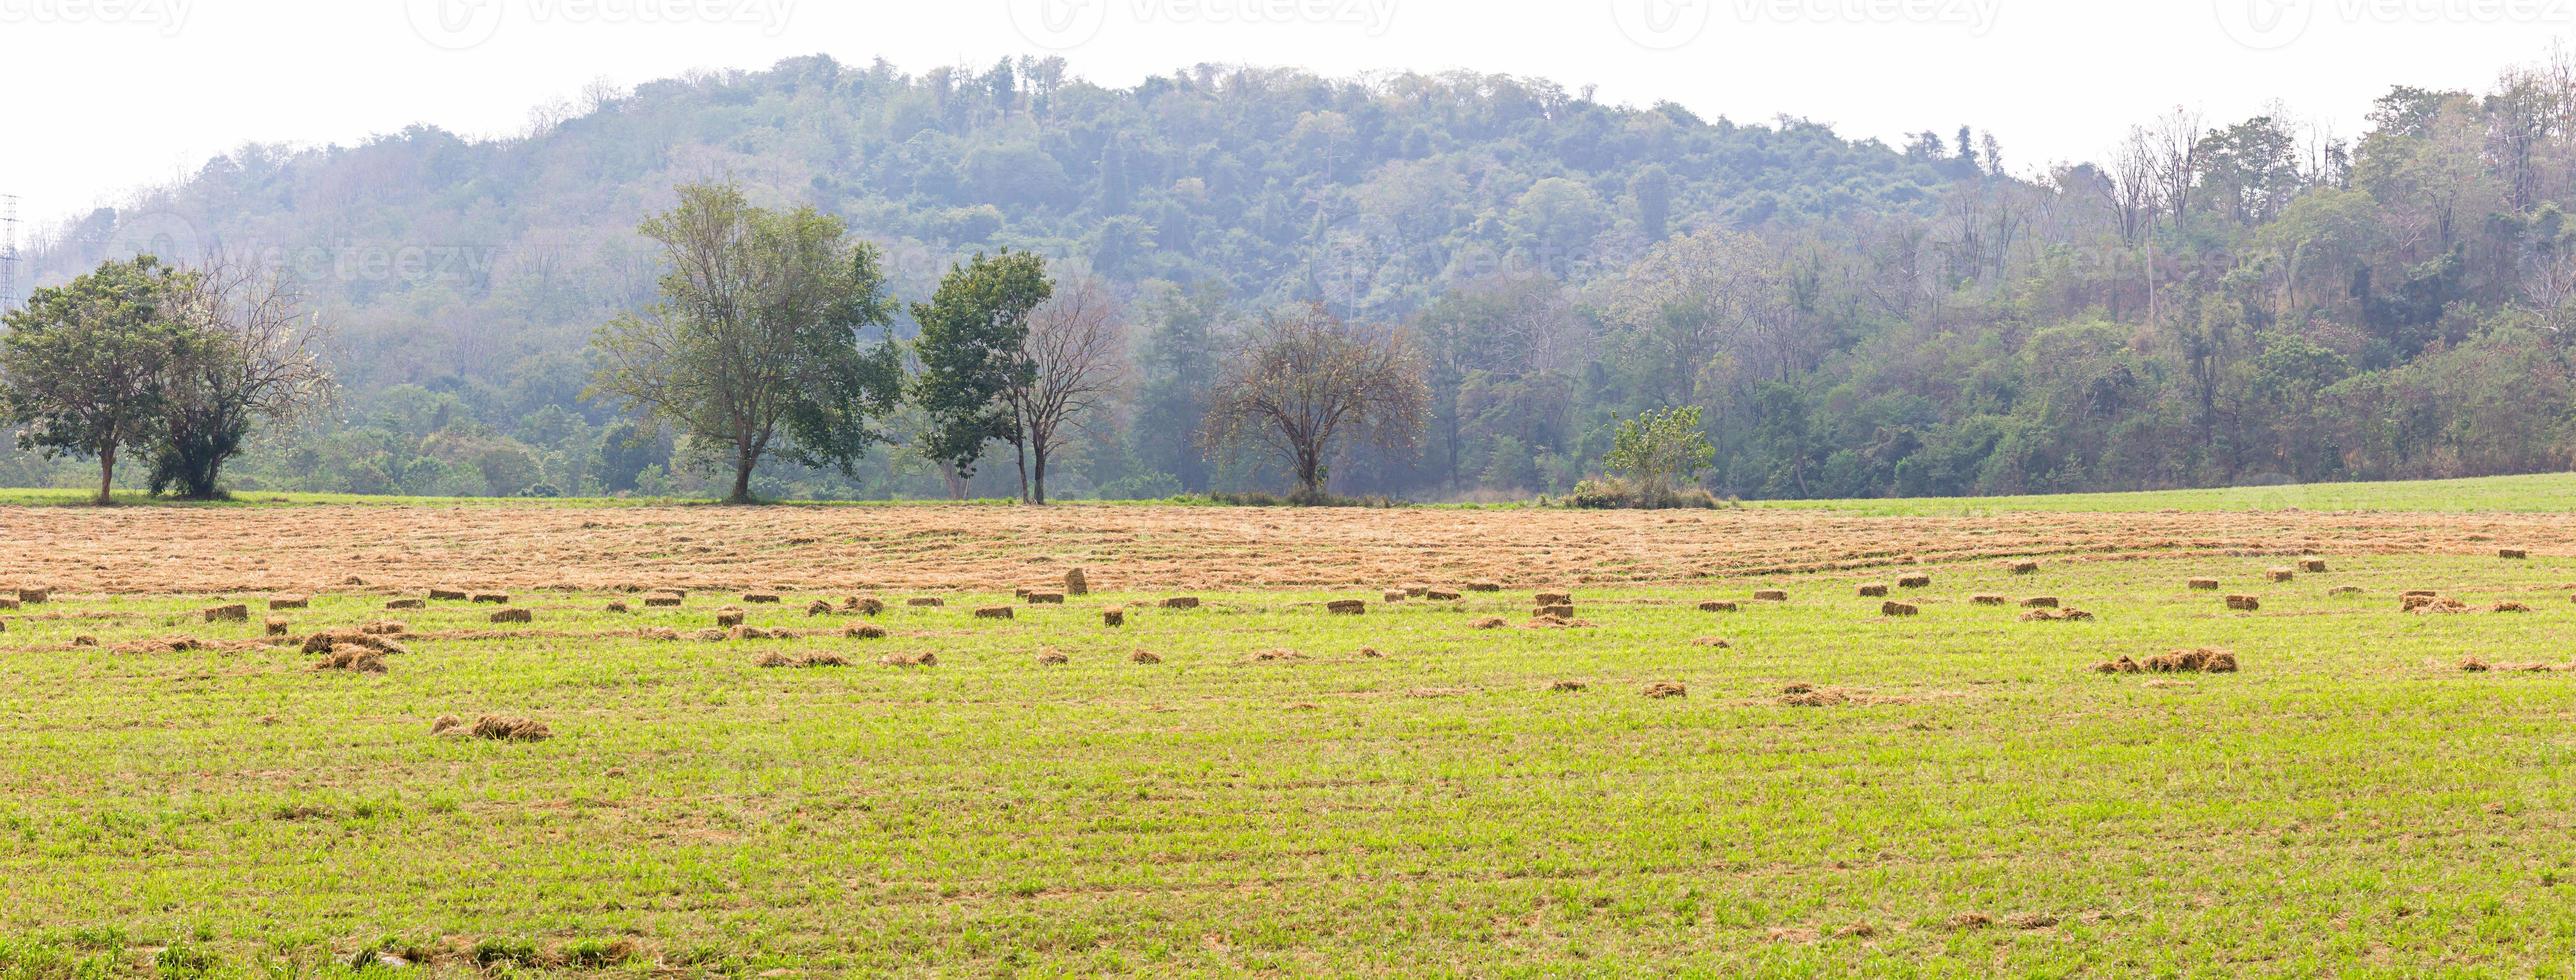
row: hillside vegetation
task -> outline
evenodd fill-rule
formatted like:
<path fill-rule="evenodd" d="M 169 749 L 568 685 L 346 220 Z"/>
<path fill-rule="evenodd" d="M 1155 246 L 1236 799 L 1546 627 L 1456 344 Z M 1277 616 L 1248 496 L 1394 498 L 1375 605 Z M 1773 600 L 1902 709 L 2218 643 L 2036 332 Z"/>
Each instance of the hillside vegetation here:
<path fill-rule="evenodd" d="M 590 332 L 649 299 L 657 268 L 634 228 L 687 180 L 728 177 L 766 201 L 818 206 L 884 246 L 896 299 L 921 300 L 951 261 L 980 250 L 1029 249 L 1107 282 L 1130 329 L 1133 383 L 1060 463 L 1057 497 L 1125 497 L 1285 486 L 1277 464 L 1209 457 L 1196 440 L 1214 363 L 1257 316 L 1310 300 L 1342 317 L 1407 330 L 1425 353 L 1432 404 L 1420 452 L 1357 450 L 1334 462 L 1332 489 L 1431 500 L 1562 494 L 1599 469 L 1617 419 L 1697 404 L 1716 450 L 1705 488 L 1752 499 L 1945 496 L 2483 475 L 2565 469 L 2571 460 L 2568 303 L 2576 293 L 2576 86 L 2564 64 L 2509 71 L 2485 93 L 2392 89 L 2355 140 L 2298 130 L 2287 111 L 2222 122 L 2179 111 L 2142 125 L 2098 162 L 2032 167 L 1991 134 L 1923 132 L 1901 147 L 1844 140 L 1817 123 L 1705 121 L 1676 106 L 1610 107 L 1542 81 L 1475 74 L 1328 79 L 1290 71 L 1199 66 L 1119 90 L 1082 82 L 1054 59 L 913 74 L 816 58 L 591 93 L 542 111 L 523 138 L 476 142 L 422 127 L 345 148 L 244 147 L 185 181 L 67 227 L 37 257 L 48 282 L 132 250 L 252 252 L 292 272 L 339 338 L 334 360 L 349 393 L 343 420 L 268 439 L 231 474 L 244 489 L 448 495 L 706 493 L 713 481 L 583 393 Z M 898 419 L 856 476 L 772 466 L 756 487 L 768 497 L 1001 496 L 1001 474 L 953 487 L 912 446 L 921 420 Z M 18 454 L 0 458 L 0 483 L 64 485 L 79 471 Z"/>

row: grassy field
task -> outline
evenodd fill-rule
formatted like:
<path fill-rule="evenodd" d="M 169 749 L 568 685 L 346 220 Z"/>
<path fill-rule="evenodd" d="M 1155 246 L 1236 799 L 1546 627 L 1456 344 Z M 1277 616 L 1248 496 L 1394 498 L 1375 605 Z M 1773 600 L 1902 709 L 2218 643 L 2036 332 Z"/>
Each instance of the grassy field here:
<path fill-rule="evenodd" d="M 66 580 L 49 600 L 0 615 L 0 976 L 328 974 L 395 960 L 453 973 L 833 975 L 851 973 L 1909 974 L 2568 975 L 2576 957 L 2576 672 L 2460 668 L 2576 659 L 2576 558 L 2510 560 L 2477 543 L 2443 554 L 2324 554 L 2331 571 L 2267 581 L 2282 555 L 2050 559 L 2021 576 L 1989 560 L 1571 590 L 1581 626 L 1531 629 L 1533 581 L 1451 602 L 1347 590 L 1198 591 L 1198 610 L 1155 608 L 1163 589 L 1026 605 L 1005 592 L 941 591 L 944 607 L 909 608 L 895 589 L 880 615 L 806 614 L 816 590 L 768 606 L 702 590 L 668 610 L 623 592 L 516 589 L 529 624 L 491 624 L 492 603 L 384 610 L 402 590 L 353 586 L 271 614 L 253 593 L 100 592 Z M 261 636 L 270 614 L 296 635 L 394 618 L 407 628 L 381 674 L 312 669 L 319 656 Z M 2243 665 L 2232 674 L 2096 674 L 2098 661 L 2223 648 Z M 433 720 L 491 713 L 544 721 L 554 737 L 528 743 L 432 735 Z M 2053 596 L 2092 620 L 2034 623 L 1977 595 Z M 1889 616 L 1855 588 L 1919 570 L 1931 584 L 1894 592 L 1921 615 Z M 726 605 L 795 639 L 700 639 Z M 2401 613 L 2398 596 L 2421 588 L 2462 600 L 2457 614 Z M 837 654 L 845 666 L 763 668 L 767 654 Z M 248 623 L 206 623 L 199 611 L 217 601 L 253 604 Z M 2228 593 L 2259 595 L 2259 612 L 2227 611 Z M 1357 598 L 1366 615 L 1332 615 L 1323 602 Z M 879 658 L 928 653 L 934 666 L 887 666 Z M 977 606 L 1014 606 L 1010 621 L 975 618 Z"/>

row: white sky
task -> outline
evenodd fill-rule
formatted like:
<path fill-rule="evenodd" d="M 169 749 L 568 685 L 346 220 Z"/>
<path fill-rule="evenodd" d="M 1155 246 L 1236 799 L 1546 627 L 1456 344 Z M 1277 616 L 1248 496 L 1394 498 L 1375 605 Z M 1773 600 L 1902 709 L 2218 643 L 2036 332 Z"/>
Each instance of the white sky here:
<path fill-rule="evenodd" d="M 246 141 L 331 144 L 424 122 L 469 135 L 505 135 L 522 128 L 533 105 L 572 95 L 598 77 L 628 85 L 701 67 L 762 68 L 783 57 L 822 52 L 856 65 L 880 56 L 913 73 L 941 64 L 988 65 L 1004 55 L 1062 53 L 1076 74 L 1115 86 L 1200 61 L 1302 66 L 1327 74 L 1455 68 L 1543 76 L 1614 102 L 1676 101 L 1705 116 L 1760 122 L 1784 112 L 1834 124 L 1843 135 L 1899 141 L 1904 132 L 1971 125 L 1997 133 L 2013 170 L 2098 155 L 2129 125 L 2181 104 L 2220 124 L 2253 114 L 2274 98 L 2353 135 L 2369 101 L 2393 83 L 2483 89 L 2504 66 L 2541 61 L 2576 27 L 2574 0 L 1250 0 L 0 0 L 0 192 L 22 196 L 22 234 L 192 171 L 207 158 Z"/>

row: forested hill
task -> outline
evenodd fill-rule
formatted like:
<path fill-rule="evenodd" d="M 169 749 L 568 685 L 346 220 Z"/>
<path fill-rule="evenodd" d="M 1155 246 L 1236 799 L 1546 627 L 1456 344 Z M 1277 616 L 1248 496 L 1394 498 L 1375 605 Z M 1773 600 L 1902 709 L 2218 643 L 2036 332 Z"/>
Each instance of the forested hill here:
<path fill-rule="evenodd" d="M 243 487 L 441 494 L 704 492 L 705 478 L 582 393 L 592 328 L 650 300 L 657 268 L 633 230 L 686 180 L 731 177 L 762 203 L 814 203 L 887 247 L 898 299 L 922 300 L 951 260 L 982 248 L 1033 249 L 1063 275 L 1097 274 L 1121 305 L 1133 374 L 1060 462 L 1049 488 L 1064 499 L 1284 486 L 1275 465 L 1208 458 L 1195 443 L 1217 367 L 1244 322 L 1295 301 L 1400 330 L 1423 354 L 1430 397 L 1420 452 L 1354 451 L 1331 468 L 1334 491 L 1452 500 L 1562 493 L 1601 469 L 1618 419 L 1697 405 L 1716 455 L 1705 488 L 1748 497 L 1934 496 L 2479 475 L 2566 469 L 2576 456 L 2576 68 L 2571 62 L 2508 70 L 2485 92 L 2391 88 L 2356 135 L 2302 129 L 2287 108 L 2227 121 L 2179 109 L 2135 126 L 2097 161 L 2030 167 L 1985 133 L 1920 133 L 1896 149 L 1798 121 L 1743 127 L 1675 109 L 1606 107 L 1539 81 L 1470 75 L 1333 80 L 1287 71 L 1202 67 L 1116 91 L 1073 80 L 1053 60 L 909 76 L 809 58 L 754 72 L 659 82 L 546 110 L 524 138 L 479 143 L 419 129 L 347 149 L 237 152 L 131 208 L 91 215 L 39 257 L 39 275 L 55 282 L 112 254 L 255 251 L 290 272 L 339 335 L 335 359 L 349 394 L 343 421 L 264 440 L 228 474 Z M 756 488 L 765 496 L 933 496 L 953 491 L 908 443 L 920 419 L 898 415 L 856 478 L 773 465 Z M 0 482 L 74 483 L 78 469 L 0 453 Z M 1006 496 L 1009 476 L 988 467 L 969 492 Z"/>
<path fill-rule="evenodd" d="M 526 138 L 475 143 L 422 127 L 352 146 L 294 152 L 252 146 L 208 163 L 192 181 L 75 226 L 41 269 L 56 280 L 132 243 L 173 240 L 284 252 L 341 321 L 352 386 L 465 379 L 570 398 L 567 356 L 650 280 L 632 231 L 681 181 L 731 175 L 772 201 L 812 204 L 842 216 L 894 256 L 898 293 L 921 296 L 953 257 L 999 246 L 1085 260 L 1107 280 L 1214 286 L 1243 309 L 1325 298 L 1348 316 L 1399 319 L 1465 272 L 1528 265 L 1578 279 L 1681 227 L 1736 227 L 1923 210 L 1960 165 L 1841 139 L 1821 125 L 1746 126 L 1701 120 L 1673 105 L 1641 110 L 1599 104 L 1543 81 L 1465 74 L 1336 81 L 1293 71 L 1203 66 L 1116 90 L 1073 79 L 1058 59 L 911 75 L 812 56 L 759 72 L 707 73 L 541 109 Z"/>

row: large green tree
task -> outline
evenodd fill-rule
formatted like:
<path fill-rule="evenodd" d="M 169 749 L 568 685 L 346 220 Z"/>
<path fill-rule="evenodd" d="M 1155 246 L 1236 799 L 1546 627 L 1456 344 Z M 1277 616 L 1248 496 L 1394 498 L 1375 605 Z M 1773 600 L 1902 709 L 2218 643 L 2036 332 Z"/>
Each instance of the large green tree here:
<path fill-rule="evenodd" d="M 198 339 L 171 299 L 187 275 L 148 255 L 106 263 L 64 285 L 33 291 L 24 307 L 6 316 L 7 333 L 0 335 L 0 410 L 21 429 L 19 440 L 50 457 L 61 453 L 98 460 L 100 476 L 96 502 L 109 505 L 119 450 L 149 446 L 162 428 L 165 368 L 196 345 Z"/>
<path fill-rule="evenodd" d="M 1035 382 L 1038 370 L 1027 351 L 1031 314 L 1053 294 L 1041 257 L 1004 250 L 994 257 L 978 253 L 967 263 L 951 267 L 929 302 L 912 305 L 921 332 L 914 347 L 922 369 L 913 382 L 914 398 L 930 421 L 920 443 L 924 455 L 964 476 L 970 477 L 988 442 L 998 439 L 1023 447 L 1026 425 L 1020 401 L 1011 396 Z M 1029 496 L 1025 453 L 1021 454 L 1022 497 Z"/>
<path fill-rule="evenodd" d="M 807 466 L 833 466 L 848 474 L 866 446 L 878 438 L 870 420 L 890 409 L 901 395 L 900 351 L 889 339 L 862 346 L 861 330 L 888 324 L 893 311 L 875 247 L 851 240 L 841 220 L 804 207 L 781 211 L 755 206 L 731 183 L 681 186 L 677 206 L 644 222 L 640 232 L 661 246 L 666 264 L 659 303 L 618 318 L 596 332 L 593 345 L 600 362 L 591 390 L 620 401 L 656 425 L 669 425 L 687 437 L 693 455 L 732 467 L 731 503 L 749 502 L 752 476 L 763 457 L 776 449 Z"/>

